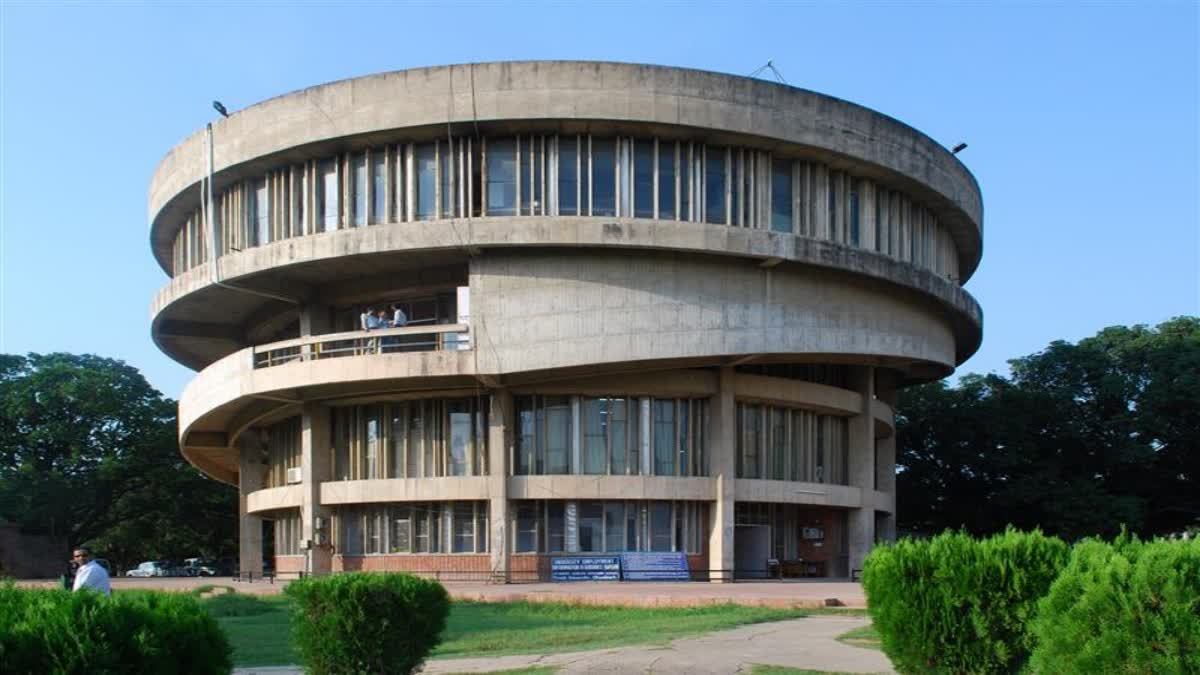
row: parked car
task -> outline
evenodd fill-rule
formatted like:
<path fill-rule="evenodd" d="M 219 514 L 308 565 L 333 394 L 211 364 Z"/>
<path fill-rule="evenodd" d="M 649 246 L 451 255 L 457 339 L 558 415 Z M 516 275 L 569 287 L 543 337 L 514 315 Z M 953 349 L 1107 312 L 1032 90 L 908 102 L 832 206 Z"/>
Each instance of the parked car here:
<path fill-rule="evenodd" d="M 162 560 L 150 561 L 140 563 L 137 568 L 126 571 L 125 577 L 160 577 L 173 576 L 173 568 L 168 561 Z"/>
<path fill-rule="evenodd" d="M 185 576 L 195 576 L 208 577 L 223 576 L 225 571 L 221 564 L 217 561 L 203 558 L 189 558 L 184 561 L 182 569 Z"/>

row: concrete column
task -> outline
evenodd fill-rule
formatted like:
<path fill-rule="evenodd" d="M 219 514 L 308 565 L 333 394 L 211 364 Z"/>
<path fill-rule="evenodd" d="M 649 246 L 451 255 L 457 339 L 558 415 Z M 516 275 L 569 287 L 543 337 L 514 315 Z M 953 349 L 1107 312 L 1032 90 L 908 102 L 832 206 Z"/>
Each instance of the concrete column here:
<path fill-rule="evenodd" d="M 330 427 L 331 412 L 327 406 L 314 402 L 305 402 L 302 409 L 301 443 L 302 493 L 301 518 L 302 540 L 311 542 L 311 546 L 307 552 L 306 572 L 313 575 L 325 575 L 332 571 L 331 511 L 320 503 L 320 483 L 330 480 L 331 470 Z"/>
<path fill-rule="evenodd" d="M 713 571 L 710 578 L 713 582 L 731 581 L 734 564 L 734 508 L 736 469 L 736 404 L 734 396 L 734 367 L 722 367 L 719 372 L 719 390 L 713 404 L 710 466 L 716 485 L 710 523 L 709 558 L 709 569 Z"/>
<path fill-rule="evenodd" d="M 896 496 L 896 473 L 895 469 L 896 449 L 896 436 L 894 431 L 884 438 L 877 439 L 876 454 L 876 490 L 892 495 L 894 501 Z M 876 373 L 876 398 L 894 409 L 898 402 L 897 378 L 894 372 L 877 368 Z M 892 512 L 878 514 L 876 539 L 880 541 L 893 542 L 896 537 L 896 506 Z M 894 429 L 894 418 L 891 422 Z"/>
<path fill-rule="evenodd" d="M 256 442 L 256 435 L 251 434 L 255 441 L 239 441 L 239 568 L 242 575 L 250 574 L 254 577 L 261 577 L 263 569 L 263 521 L 261 517 L 247 513 L 247 498 L 250 493 L 263 488 L 265 467 L 262 461 L 262 451 Z"/>
<path fill-rule="evenodd" d="M 506 390 L 495 390 L 491 393 L 488 421 L 488 482 L 490 531 L 489 535 L 490 563 L 493 579 L 509 581 L 510 540 L 509 529 L 509 514 L 507 494 L 508 480 L 510 473 L 510 460 L 513 444 L 514 407 L 512 394 Z"/>
<path fill-rule="evenodd" d="M 330 308 L 326 304 L 308 303 L 300 306 L 300 336 L 305 337 L 324 334 L 331 332 L 330 319 Z"/>
<path fill-rule="evenodd" d="M 848 545 L 850 572 L 862 569 L 862 563 L 873 545 L 875 537 L 875 518 L 873 492 L 875 488 L 875 450 L 874 423 L 871 411 L 874 394 L 874 368 L 869 366 L 850 368 L 850 386 L 862 396 L 862 407 L 859 413 L 849 419 L 848 476 L 849 486 L 860 489 L 861 499 L 860 506 L 851 510 L 848 517 Z"/>

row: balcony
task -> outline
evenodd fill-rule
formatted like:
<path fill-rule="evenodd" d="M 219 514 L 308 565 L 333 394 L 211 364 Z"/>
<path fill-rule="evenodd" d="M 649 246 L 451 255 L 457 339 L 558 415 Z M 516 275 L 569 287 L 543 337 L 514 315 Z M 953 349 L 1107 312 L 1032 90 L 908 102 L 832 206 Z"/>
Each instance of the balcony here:
<path fill-rule="evenodd" d="M 461 351 L 470 349 L 469 328 L 467 324 L 444 324 L 337 333 L 304 337 L 253 347 L 253 368 L 258 369 L 269 368 L 289 363 L 375 354 L 434 351 Z"/>

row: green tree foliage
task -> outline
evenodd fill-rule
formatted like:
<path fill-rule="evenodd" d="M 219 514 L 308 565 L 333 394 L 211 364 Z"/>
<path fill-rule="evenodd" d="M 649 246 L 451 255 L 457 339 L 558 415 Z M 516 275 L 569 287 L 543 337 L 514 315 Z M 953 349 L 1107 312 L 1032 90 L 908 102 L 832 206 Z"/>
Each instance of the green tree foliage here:
<path fill-rule="evenodd" d="M 28 675 L 72 675 L 78 673 L 121 673 L 218 675 L 232 671 L 231 646 L 214 618 L 192 596 L 175 593 L 121 592 L 109 598 L 91 591 L 75 593 L 44 589 L 20 589 L 9 582 L 0 585 L 0 662 L 5 673 Z"/>
<path fill-rule="evenodd" d="M 1124 535 L 1111 544 L 1096 540 L 1086 540 L 1073 547 L 1070 561 L 1040 603 L 1033 629 L 1037 642 L 1032 661 L 1034 672 L 1088 675 L 1092 673 L 1120 673 L 1154 675 L 1161 673 L 1200 673 L 1200 540 L 1143 542 Z"/>
<path fill-rule="evenodd" d="M 181 458 L 176 441 L 176 405 L 150 386 L 137 370 L 119 361 L 90 355 L 32 354 L 26 356 L 0 355 L 0 518 L 18 523 L 25 531 L 63 536 L 68 547 L 90 542 L 100 556 L 129 564 L 143 559 L 229 554 L 235 546 L 236 491 L 204 477 Z"/>
<path fill-rule="evenodd" d="M 1047 591 L 1069 556 L 1067 544 L 1056 538 L 1011 530 L 981 541 L 961 532 L 948 532 L 928 540 L 902 539 L 893 545 L 876 547 L 864 562 L 863 583 L 872 620 L 881 637 L 882 649 L 901 673 L 1016 673 L 1026 664 L 1035 642 L 1029 624 L 1035 614 L 1038 601 Z"/>
<path fill-rule="evenodd" d="M 353 573 L 320 578 L 307 578 L 289 584 L 284 592 L 295 602 L 292 617 L 294 642 L 308 671 L 317 675 L 411 673 L 417 669 L 431 650 L 439 644 L 449 612 L 449 595 L 438 582 L 405 574 Z"/>
<path fill-rule="evenodd" d="M 1071 540 L 1095 534 L 1114 536 L 1123 523 L 1136 532 L 1155 534 L 1179 531 L 1200 521 L 1200 431 L 1200 317 L 1180 317 L 1155 327 L 1112 327 L 1078 343 L 1054 342 L 1041 352 L 1011 361 L 1011 377 L 965 375 L 955 388 L 939 382 L 903 391 L 897 411 L 897 426 L 901 530 L 932 532 L 962 527 L 977 535 L 1002 531 L 1009 524 L 1028 529 L 1036 527 Z"/>

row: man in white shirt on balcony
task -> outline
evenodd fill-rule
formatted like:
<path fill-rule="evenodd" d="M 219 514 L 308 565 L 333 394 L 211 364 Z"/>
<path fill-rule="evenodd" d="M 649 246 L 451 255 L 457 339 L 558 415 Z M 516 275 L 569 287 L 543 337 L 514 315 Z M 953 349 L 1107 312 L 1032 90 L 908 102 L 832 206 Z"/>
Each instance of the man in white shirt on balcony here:
<path fill-rule="evenodd" d="M 93 589 L 106 595 L 111 595 L 110 579 L 107 570 L 93 559 L 92 551 L 86 547 L 78 547 L 73 554 L 73 558 L 80 566 L 76 573 L 73 586 L 73 591 L 78 591 L 83 588 Z"/>

